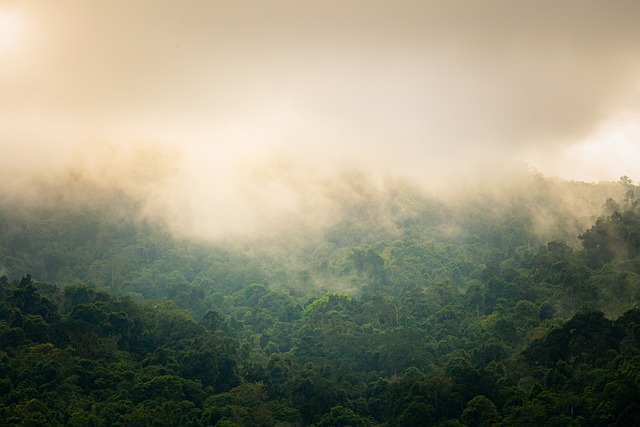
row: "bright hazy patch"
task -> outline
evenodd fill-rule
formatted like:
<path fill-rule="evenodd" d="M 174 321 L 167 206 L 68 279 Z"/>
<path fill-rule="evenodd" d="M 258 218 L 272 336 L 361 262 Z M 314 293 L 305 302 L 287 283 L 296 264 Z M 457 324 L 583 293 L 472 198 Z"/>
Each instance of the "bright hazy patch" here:
<path fill-rule="evenodd" d="M 50 175 L 70 162 L 87 171 L 106 152 L 121 152 L 107 159 L 121 159 L 139 151 L 165 150 L 176 163 L 170 168 L 177 180 L 150 195 L 183 214 L 182 221 L 213 230 L 255 228 L 258 220 L 287 216 L 320 201 L 330 180 L 347 169 L 357 168 L 379 180 L 395 176 L 411 178 L 431 189 L 445 190 L 453 180 L 470 180 L 530 167 L 562 177 L 593 181 L 626 175 L 639 180 L 636 159 L 639 151 L 640 73 L 640 3 L 634 0 L 595 1 L 419 0 L 379 1 L 218 0 L 58 1 L 0 2 L 0 91 L 0 144 L 4 174 L 23 179 L 31 174 Z M 131 167 L 126 161 L 110 170 Z"/>
<path fill-rule="evenodd" d="M 637 179 L 640 173 L 638 162 L 640 158 L 640 112 L 626 112 L 603 123 L 590 135 L 574 144 L 563 147 L 551 156 L 547 153 L 532 150 L 529 157 L 530 161 L 535 164 L 541 172 L 578 180 L 590 181 L 607 180 L 614 180 L 615 171 L 623 171 Z"/>
<path fill-rule="evenodd" d="M 24 26 L 24 22 L 21 16 L 17 13 L 9 9 L 2 9 L 0 3 L 0 54 L 4 54 L 11 49 L 19 49 L 18 45 L 23 34 Z"/>

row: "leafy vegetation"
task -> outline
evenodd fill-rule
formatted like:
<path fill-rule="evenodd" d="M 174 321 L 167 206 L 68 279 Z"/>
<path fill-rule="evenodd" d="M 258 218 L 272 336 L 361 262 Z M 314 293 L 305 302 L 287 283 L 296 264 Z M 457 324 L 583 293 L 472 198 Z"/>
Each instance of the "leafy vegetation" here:
<path fill-rule="evenodd" d="M 140 216 L 141 201 L 126 195 L 89 188 L 93 203 L 83 202 L 86 192 L 62 204 L 56 195 L 38 203 L 4 201 L 0 211 L 0 425 L 371 426 L 568 426 L 638 425 L 640 404 L 640 217 L 639 189 L 627 179 L 599 185 L 556 181 L 535 176 L 496 195 L 483 189 L 448 202 L 427 196 L 403 183 L 362 196 L 363 185 L 340 197 L 354 202 L 343 206 L 329 226 L 215 243 L 177 236 L 167 226 Z"/>

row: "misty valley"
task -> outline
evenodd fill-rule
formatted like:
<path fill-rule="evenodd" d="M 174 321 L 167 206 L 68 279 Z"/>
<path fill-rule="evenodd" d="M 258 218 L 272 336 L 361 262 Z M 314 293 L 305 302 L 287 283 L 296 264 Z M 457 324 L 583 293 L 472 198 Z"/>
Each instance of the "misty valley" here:
<path fill-rule="evenodd" d="M 439 427 L 578 427 L 640 426 L 640 79 L 640 0 L 321 0 L 128 0 L 0 0 L 0 426 Z"/>
<path fill-rule="evenodd" d="M 290 217 L 254 232 L 212 237 L 182 230 L 148 205 L 144 191 L 128 192 L 76 176 L 31 186 L 28 192 L 3 192 L 0 201 L 0 425 L 51 426 L 449 426 L 640 426 L 640 188 L 625 176 L 617 182 L 591 183 L 561 180 L 533 173 L 507 182 L 471 185 L 447 196 L 432 195 L 405 181 L 391 181 L 379 186 L 359 174 L 339 182 L 312 218 Z M 188 209 L 177 215 L 189 219 Z"/>

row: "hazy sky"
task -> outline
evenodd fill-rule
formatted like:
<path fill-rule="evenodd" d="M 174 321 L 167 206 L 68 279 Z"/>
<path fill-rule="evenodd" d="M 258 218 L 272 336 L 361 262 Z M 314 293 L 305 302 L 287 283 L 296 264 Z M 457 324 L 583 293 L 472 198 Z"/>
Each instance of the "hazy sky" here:
<path fill-rule="evenodd" d="M 287 204 L 283 189 L 308 174 L 326 174 L 354 164 L 364 170 L 433 182 L 471 171 L 492 171 L 500 164 L 531 166 L 549 175 L 594 181 L 627 175 L 640 180 L 640 2 L 636 0 L 513 1 L 323 0 L 201 0 L 95 0 L 0 0 L 0 158 L 5 169 L 47 168 L 68 161 L 85 161 L 125 147 L 164 147 L 186 166 L 184 176 L 190 187 L 215 195 L 221 204 L 241 187 L 261 198 Z"/>

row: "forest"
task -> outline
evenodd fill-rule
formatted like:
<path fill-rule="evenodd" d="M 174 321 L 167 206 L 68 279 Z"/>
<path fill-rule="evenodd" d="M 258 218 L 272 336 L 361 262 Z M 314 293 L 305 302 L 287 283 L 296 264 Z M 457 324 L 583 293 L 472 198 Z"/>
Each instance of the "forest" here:
<path fill-rule="evenodd" d="M 330 220 L 314 226 L 305 223 L 256 235 L 211 239 L 178 233 L 166 222 L 145 213 L 143 197 L 76 179 L 38 186 L 28 198 L 3 193 L 0 203 L 0 425 L 13 426 L 380 426 L 640 426 L 640 189 L 626 175 L 617 182 L 591 183 L 561 180 L 532 174 L 519 181 L 490 187 L 475 186 L 448 198 L 433 196 L 403 181 L 379 187 L 362 178 L 341 186 Z"/>

